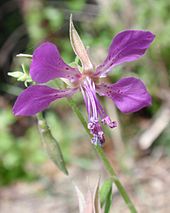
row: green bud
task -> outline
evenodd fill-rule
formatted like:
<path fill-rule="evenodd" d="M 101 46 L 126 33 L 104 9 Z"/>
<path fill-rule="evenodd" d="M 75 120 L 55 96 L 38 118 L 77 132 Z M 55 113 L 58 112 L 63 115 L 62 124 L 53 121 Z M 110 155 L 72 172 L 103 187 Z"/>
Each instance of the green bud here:
<path fill-rule="evenodd" d="M 23 72 L 19 71 L 14 71 L 16 72 L 8 72 L 8 75 L 18 79 L 19 78 L 23 75 Z"/>
<path fill-rule="evenodd" d="M 22 73 L 22 76 L 21 76 L 16 80 L 21 81 L 26 81 L 28 76 L 27 75 L 26 73 Z"/>

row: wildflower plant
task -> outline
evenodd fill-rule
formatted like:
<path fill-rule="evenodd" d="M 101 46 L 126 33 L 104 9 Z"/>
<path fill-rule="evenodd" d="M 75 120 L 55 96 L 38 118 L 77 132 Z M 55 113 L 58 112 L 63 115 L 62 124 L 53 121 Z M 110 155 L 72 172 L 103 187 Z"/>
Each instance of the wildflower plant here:
<path fill-rule="evenodd" d="M 70 104 L 80 119 L 90 136 L 92 135 L 91 141 L 99 155 L 112 179 L 128 206 L 131 212 L 136 212 L 135 208 L 117 177 L 114 171 L 106 157 L 101 147 L 105 140 L 104 134 L 102 129 L 102 125 L 106 125 L 113 129 L 117 126 L 116 121 L 112 121 L 105 111 L 100 102 L 98 96 L 105 96 L 111 98 L 121 112 L 126 113 L 135 112 L 151 104 L 151 98 L 144 84 L 140 79 L 132 77 L 123 78 L 112 84 L 101 82 L 101 79 L 105 78 L 115 66 L 128 62 L 134 61 L 142 57 L 153 41 L 155 36 L 150 31 L 136 30 L 128 30 L 120 32 L 114 37 L 108 50 L 108 54 L 102 64 L 95 66 L 92 62 L 83 43 L 78 34 L 73 24 L 71 16 L 70 21 L 70 39 L 73 50 L 77 57 L 81 61 L 81 66 L 77 63 L 73 63 L 73 66 L 66 64 L 61 57 L 57 47 L 53 43 L 47 42 L 43 43 L 33 52 L 32 61 L 30 67 L 30 76 L 34 83 L 34 84 L 25 89 L 18 97 L 14 105 L 13 110 L 14 115 L 19 116 L 32 116 L 46 109 L 51 102 L 65 97 L 67 98 L 72 96 L 79 91 L 82 93 L 88 116 L 88 122 L 87 126 L 83 116 L 77 108 L 74 102 L 70 99 Z M 61 79 L 66 83 L 67 87 L 63 89 L 50 87 L 44 84 L 55 79 Z M 42 121 L 43 120 L 42 116 L 38 118 Z M 48 129 L 46 125 L 45 123 L 45 129 Z M 43 125 L 41 125 L 41 129 L 43 129 Z"/>
<path fill-rule="evenodd" d="M 14 115 L 27 116 L 33 115 L 46 109 L 51 102 L 61 98 L 71 96 L 81 90 L 88 114 L 88 127 L 93 136 L 92 143 L 100 145 L 104 143 L 104 134 L 99 119 L 104 124 L 108 125 L 111 128 L 116 127 L 116 122 L 111 120 L 101 105 L 96 94 L 96 93 L 101 96 L 106 96 L 112 99 L 118 108 L 125 113 L 138 111 L 138 110 L 151 104 L 151 97 L 147 91 L 142 81 L 133 77 L 122 78 L 117 82 L 113 84 L 99 83 L 100 78 L 106 77 L 109 72 L 117 65 L 127 62 L 133 61 L 143 56 L 145 52 L 150 45 L 154 38 L 154 36 L 151 32 L 136 30 L 129 30 L 121 32 L 113 39 L 108 51 L 108 55 L 102 64 L 96 67 L 92 63 L 82 42 L 71 20 L 70 23 L 70 38 L 73 49 L 78 58 L 80 59 L 82 66 L 81 68 L 77 67 L 72 67 L 66 64 L 61 57 L 57 48 L 54 44 L 47 42 L 43 43 L 34 51 L 30 71 L 31 78 L 38 84 L 29 87 L 18 97 L 13 109 Z M 55 89 L 42 84 L 45 83 L 56 78 L 63 78 L 67 80 L 69 87 L 63 90 Z"/>

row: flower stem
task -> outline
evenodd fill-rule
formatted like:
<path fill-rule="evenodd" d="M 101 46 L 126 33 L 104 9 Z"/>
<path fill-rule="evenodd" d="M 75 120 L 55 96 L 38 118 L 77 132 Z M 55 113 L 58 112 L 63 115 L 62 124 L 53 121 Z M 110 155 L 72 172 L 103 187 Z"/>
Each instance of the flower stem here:
<path fill-rule="evenodd" d="M 105 167 L 105 168 L 110 176 L 112 181 L 113 182 L 114 182 L 118 190 L 128 207 L 131 212 L 132 213 L 137 213 L 137 211 L 134 205 L 128 195 L 125 189 L 119 180 L 119 179 L 110 163 L 105 154 L 103 151 L 103 149 L 98 145 L 93 145 L 93 146 L 96 151 L 98 155 L 102 161 Z"/>
<path fill-rule="evenodd" d="M 98 145 L 93 145 L 93 147 L 97 153 L 99 157 L 102 161 L 105 168 L 108 173 L 109 174 L 112 181 L 113 182 L 114 182 L 120 194 L 124 200 L 128 207 L 131 213 L 137 213 L 137 211 L 134 205 L 128 195 L 125 189 L 119 180 L 118 175 L 117 177 L 116 173 L 111 165 L 111 164 L 107 158 L 102 148 Z M 80 120 L 83 126 L 90 137 L 91 139 L 92 135 L 90 133 L 89 129 L 87 127 L 87 123 L 79 109 L 76 105 L 76 104 L 73 99 L 69 98 L 68 100 L 68 104 L 72 107 L 73 110 L 76 114 Z"/>
<path fill-rule="evenodd" d="M 91 135 L 89 130 L 87 126 L 87 123 L 82 114 L 77 106 L 75 102 L 72 98 L 68 98 L 70 99 L 67 99 L 67 102 L 70 106 L 81 122 L 84 128 L 90 137 L 92 137 L 92 135 Z"/>

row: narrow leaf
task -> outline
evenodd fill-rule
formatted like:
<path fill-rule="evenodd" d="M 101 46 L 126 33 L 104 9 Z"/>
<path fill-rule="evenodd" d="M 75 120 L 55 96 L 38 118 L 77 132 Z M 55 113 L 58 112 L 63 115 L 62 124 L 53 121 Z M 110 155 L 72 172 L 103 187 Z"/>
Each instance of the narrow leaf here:
<path fill-rule="evenodd" d="M 100 198 L 101 206 L 103 207 L 107 200 L 107 198 L 112 188 L 112 181 L 113 180 L 109 179 L 105 181 L 102 186 L 100 190 Z"/>
<path fill-rule="evenodd" d="M 109 213 L 110 211 L 110 210 L 112 203 L 112 196 L 113 198 L 112 191 L 112 186 L 106 198 L 105 205 L 104 213 Z"/>

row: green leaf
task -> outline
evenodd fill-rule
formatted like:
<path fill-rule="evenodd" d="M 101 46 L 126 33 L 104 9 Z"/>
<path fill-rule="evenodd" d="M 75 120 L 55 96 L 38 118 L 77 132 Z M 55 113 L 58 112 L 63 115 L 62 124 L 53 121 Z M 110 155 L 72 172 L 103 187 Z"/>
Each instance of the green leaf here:
<path fill-rule="evenodd" d="M 113 198 L 112 193 L 112 188 L 111 188 L 108 194 L 106 199 L 105 206 L 104 213 L 109 213 L 110 212 L 110 208 L 112 204 L 112 196 Z"/>
<path fill-rule="evenodd" d="M 33 82 L 30 75 L 29 76 L 29 71 L 27 71 L 24 64 L 21 64 L 21 65 L 23 72 L 19 71 L 11 72 L 8 73 L 8 75 L 13 77 L 18 79 L 17 80 L 17 81 L 21 81 L 25 83 L 23 84 L 27 87 L 28 87 L 28 83 L 29 83 Z M 22 55 L 21 53 L 20 55 Z"/>
<path fill-rule="evenodd" d="M 102 186 L 100 190 L 100 198 L 101 206 L 103 207 L 106 202 L 107 204 L 107 200 L 110 193 L 111 190 L 112 192 L 112 181 L 113 180 L 109 179 L 105 181 Z"/>

